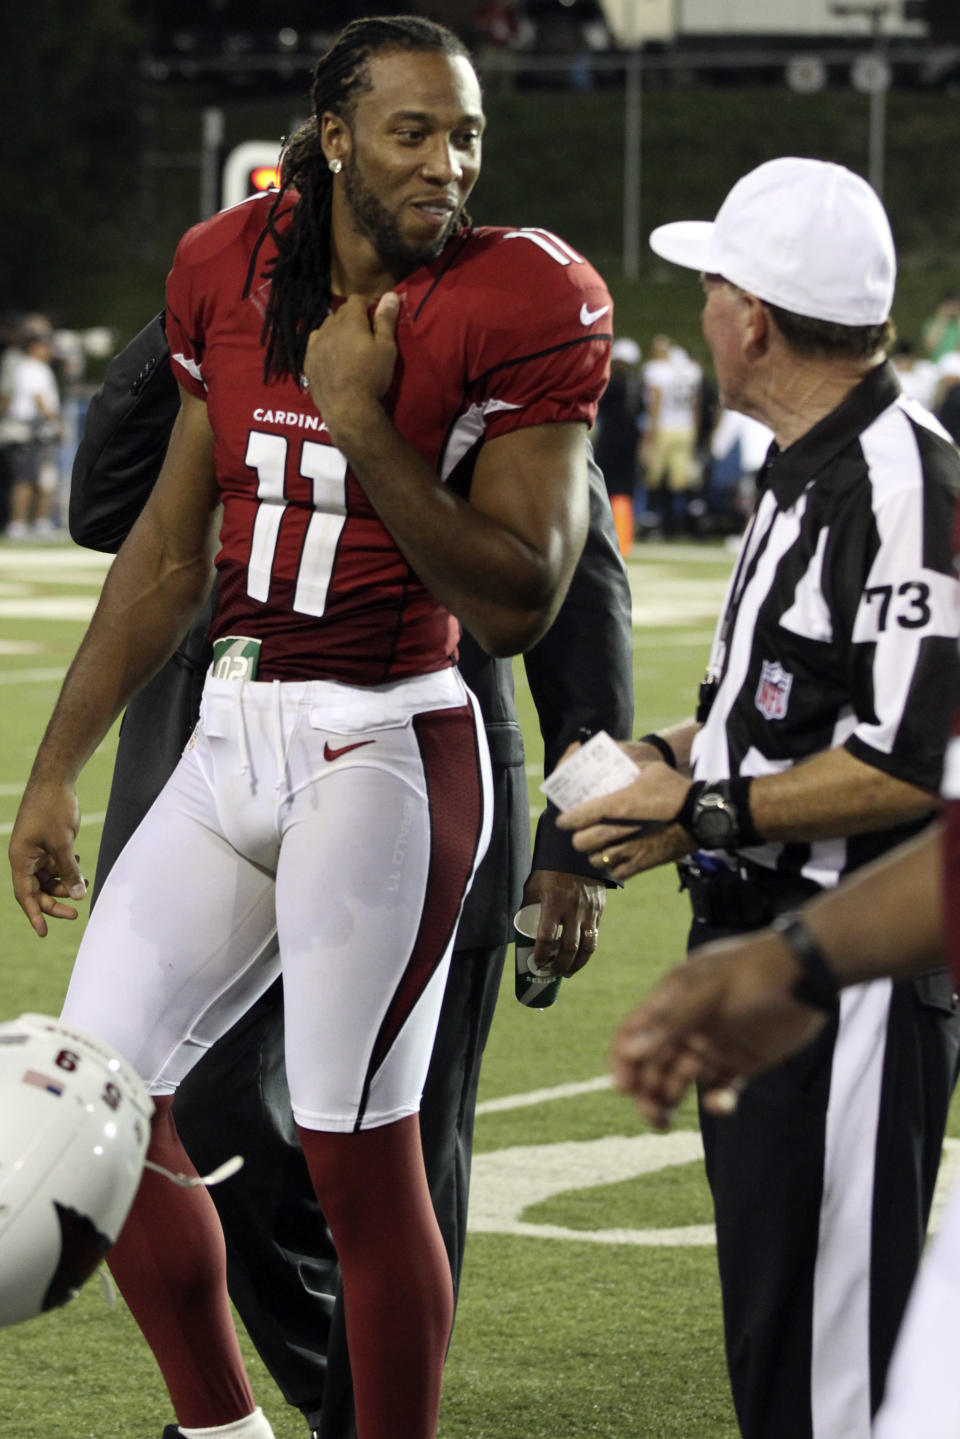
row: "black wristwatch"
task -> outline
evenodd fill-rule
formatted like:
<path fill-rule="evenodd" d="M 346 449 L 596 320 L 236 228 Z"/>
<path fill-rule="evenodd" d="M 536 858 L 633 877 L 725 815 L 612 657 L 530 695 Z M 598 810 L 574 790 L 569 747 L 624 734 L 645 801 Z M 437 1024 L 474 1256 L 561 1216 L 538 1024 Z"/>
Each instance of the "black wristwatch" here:
<path fill-rule="evenodd" d="M 691 835 L 699 847 L 706 850 L 721 849 L 733 850 L 758 843 L 760 839 L 750 813 L 748 794 L 749 777 L 709 782 L 699 781 L 692 784 L 676 819 Z"/>

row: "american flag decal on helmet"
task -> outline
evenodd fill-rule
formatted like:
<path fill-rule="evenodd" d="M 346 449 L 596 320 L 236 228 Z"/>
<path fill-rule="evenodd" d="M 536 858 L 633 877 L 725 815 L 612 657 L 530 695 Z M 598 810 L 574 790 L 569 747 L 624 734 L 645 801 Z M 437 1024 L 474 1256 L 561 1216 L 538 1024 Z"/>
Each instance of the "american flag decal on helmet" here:
<path fill-rule="evenodd" d="M 31 1069 L 24 1072 L 22 1083 L 33 1085 L 58 1096 L 63 1094 L 64 1085 L 54 1078 Z"/>

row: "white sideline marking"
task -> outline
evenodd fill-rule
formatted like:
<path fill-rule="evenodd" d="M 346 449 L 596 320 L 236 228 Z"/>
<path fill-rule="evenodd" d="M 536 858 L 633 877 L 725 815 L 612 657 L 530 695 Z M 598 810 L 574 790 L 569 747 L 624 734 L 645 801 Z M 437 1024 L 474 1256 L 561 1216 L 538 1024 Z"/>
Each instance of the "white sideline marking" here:
<path fill-rule="evenodd" d="M 105 572 L 111 565 L 115 556 L 68 544 L 54 546 L 4 547 L 0 550 L 0 568 L 4 571 L 41 571 L 45 573 L 52 569 L 70 568 L 96 572 Z M 90 578 L 85 575 L 85 583 Z"/>
<path fill-rule="evenodd" d="M 526 1208 L 567 1191 L 607 1186 L 676 1165 L 703 1160 L 701 1137 L 696 1132 L 678 1131 L 665 1135 L 613 1136 L 593 1140 L 512 1148 L 473 1155 L 468 1221 L 469 1231 L 593 1243 L 656 1246 L 702 1246 L 716 1243 L 713 1225 L 694 1225 L 663 1229 L 617 1229 L 583 1230 L 556 1225 L 525 1222 L 521 1217 Z"/>
<path fill-rule="evenodd" d="M 26 599 L 0 599 L 0 619 L 22 619 L 88 621 L 92 618 L 99 596 L 95 594 L 90 596 L 56 597 L 44 597 L 36 596 Z"/>
<path fill-rule="evenodd" d="M 685 563 L 722 564 L 732 566 L 735 556 L 724 548 L 699 541 L 687 543 L 667 543 L 655 541 L 645 541 L 635 547 L 627 561 L 628 572 L 634 568 L 642 571 L 660 564 L 668 566 L 681 562 Z"/>
<path fill-rule="evenodd" d="M 628 578 L 631 594 L 633 628 L 664 627 L 688 628 L 697 623 L 714 624 L 727 587 L 726 578 L 691 578 L 677 573 L 674 563 L 645 563 L 628 566 Z"/>
<path fill-rule="evenodd" d="M 709 647 L 714 631 L 710 625 L 688 631 L 680 630 L 671 633 L 669 641 L 670 648 L 687 647 L 705 648 Z M 634 636 L 634 650 L 653 649 L 661 652 L 665 643 L 661 634 L 641 633 Z"/>
<path fill-rule="evenodd" d="M 525 1221 L 522 1216 L 526 1208 L 561 1194 L 615 1184 L 676 1165 L 702 1161 L 703 1151 L 699 1132 L 675 1131 L 665 1134 L 610 1136 L 592 1140 L 509 1148 L 473 1155 L 467 1229 L 474 1232 L 591 1243 L 667 1247 L 711 1246 L 716 1242 L 714 1225 L 694 1225 L 663 1228 L 574 1229 L 565 1226 Z M 950 1191 L 960 1179 L 960 1139 L 946 1138 L 928 1229 L 932 1235 L 939 1228 Z M 579 1084 L 561 1086 L 486 1102 L 476 1112 L 514 1108 L 538 1102 L 537 1094 L 548 1100 L 607 1087 L 609 1082 L 605 1077 Z"/>
<path fill-rule="evenodd" d="M 40 669 L 19 671 L 14 670 L 4 671 L 0 677 L 4 686 L 21 683 L 44 683 L 62 680 L 66 671 L 66 667 L 62 665 L 56 668 L 52 667 Z"/>
<path fill-rule="evenodd" d="M 0 547 L 0 619 L 57 620 L 88 622 L 94 612 L 103 578 L 115 556 L 84 549 L 69 543 L 48 546 Z M 30 589 L 39 583 L 59 586 L 74 586 L 83 593 L 50 596 L 31 595 Z"/>
<path fill-rule="evenodd" d="M 506 1111 L 536 1105 L 549 1100 L 558 1099 L 609 1089 L 613 1084 L 610 1076 L 599 1076 L 588 1080 L 569 1083 L 489 1100 L 478 1103 L 475 1111 L 477 1115 Z"/>

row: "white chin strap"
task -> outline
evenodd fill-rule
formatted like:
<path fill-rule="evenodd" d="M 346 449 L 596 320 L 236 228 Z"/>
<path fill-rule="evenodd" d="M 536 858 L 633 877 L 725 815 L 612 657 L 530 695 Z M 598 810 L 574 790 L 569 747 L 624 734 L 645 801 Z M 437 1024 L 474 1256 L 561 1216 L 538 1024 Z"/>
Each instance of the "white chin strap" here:
<path fill-rule="evenodd" d="M 180 1187 L 186 1188 L 201 1187 L 210 1187 L 218 1184 L 235 1174 L 243 1167 L 244 1159 L 242 1155 L 234 1155 L 219 1166 L 206 1176 L 190 1176 L 180 1173 L 176 1174 L 149 1160 L 144 1160 L 144 1167 L 162 1175 Z M 97 1271 L 104 1299 L 108 1307 L 112 1308 L 116 1303 L 116 1288 L 105 1265 L 101 1264 Z"/>
<path fill-rule="evenodd" d="M 205 1176 L 189 1176 L 182 1173 L 174 1173 L 150 1160 L 144 1160 L 144 1167 L 162 1175 L 180 1187 L 186 1188 L 215 1186 L 238 1172 L 243 1167 L 244 1161 L 242 1155 L 235 1155 Z"/>

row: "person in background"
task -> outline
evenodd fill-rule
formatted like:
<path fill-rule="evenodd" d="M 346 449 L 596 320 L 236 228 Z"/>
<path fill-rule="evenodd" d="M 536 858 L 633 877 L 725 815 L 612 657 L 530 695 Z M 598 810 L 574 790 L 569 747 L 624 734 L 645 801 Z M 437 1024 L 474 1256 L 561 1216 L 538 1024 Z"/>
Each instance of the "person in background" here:
<path fill-rule="evenodd" d="M 917 354 L 914 344 L 906 337 L 898 337 L 891 358 L 905 396 L 916 400 L 928 410 L 935 411 L 939 371 L 937 363 Z"/>
<path fill-rule="evenodd" d="M 56 528 L 51 512 L 52 502 L 57 490 L 56 445 L 61 433 L 60 395 L 55 375 L 50 363 L 53 355 L 53 332 L 48 326 L 39 326 L 34 322 L 22 332 L 17 351 L 8 369 L 4 424 L 8 440 L 7 452 L 11 483 L 6 537 L 14 541 L 53 533 Z"/>
<path fill-rule="evenodd" d="M 11 426 L 7 418 L 13 370 L 19 357 L 17 342 L 20 328 L 19 316 L 8 313 L 0 316 L 0 532 L 5 532 L 9 518 L 10 490 L 12 481 L 10 459 L 11 446 L 21 437 L 21 427 L 15 424 Z"/>
<path fill-rule="evenodd" d="M 939 362 L 946 354 L 960 350 L 960 297 L 954 289 L 948 289 L 942 296 L 933 314 L 924 322 L 921 332 L 921 343 L 924 353 L 935 362 Z"/>
<path fill-rule="evenodd" d="M 697 481 L 696 448 L 699 425 L 701 382 L 701 368 L 665 335 L 657 335 L 651 344 L 650 357 L 643 367 L 644 430 L 641 447 L 641 456 L 649 505 L 658 516 L 660 533 L 665 538 L 671 538 L 680 531 L 690 531 L 687 502 Z"/>
<path fill-rule="evenodd" d="M 615 339 L 612 347 L 610 380 L 599 403 L 594 439 L 596 459 L 604 477 L 616 528 L 621 555 L 625 558 L 631 553 L 634 538 L 640 439 L 643 411 L 643 393 L 638 368 L 642 353 L 636 341 L 626 337 Z"/>
<path fill-rule="evenodd" d="M 739 536 L 754 507 L 757 477 L 765 462 L 773 436 L 769 428 L 741 412 L 724 408 L 719 413 L 710 441 L 710 507 L 715 512 L 726 516 L 736 532 L 731 538 L 731 549 L 739 548 Z"/>
<path fill-rule="evenodd" d="M 934 404 L 934 412 L 956 443 L 960 434 L 960 351 L 951 351 L 944 355 L 936 368 L 936 382 Z"/>

